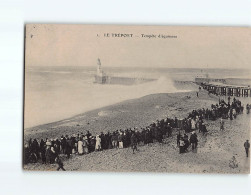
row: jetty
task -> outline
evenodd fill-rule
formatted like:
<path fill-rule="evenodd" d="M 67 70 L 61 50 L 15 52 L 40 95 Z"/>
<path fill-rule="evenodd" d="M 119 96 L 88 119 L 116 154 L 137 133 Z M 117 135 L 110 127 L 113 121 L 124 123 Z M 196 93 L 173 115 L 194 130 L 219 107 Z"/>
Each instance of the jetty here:
<path fill-rule="evenodd" d="M 223 96 L 227 96 L 246 97 L 251 97 L 251 89 L 250 85 L 238 85 L 228 84 L 227 79 L 221 79 L 209 78 L 205 77 L 207 78 L 195 78 L 195 83 L 199 85 L 204 89 L 208 91 L 213 94 Z"/>
<path fill-rule="evenodd" d="M 102 70 L 101 63 L 100 59 L 98 59 L 97 66 L 97 72 L 95 76 L 95 82 L 93 83 L 104 84 L 109 84 L 126 85 L 132 85 L 139 84 L 152 81 L 154 81 L 157 79 L 145 78 L 140 78 L 126 77 L 112 76 L 108 75 Z"/>

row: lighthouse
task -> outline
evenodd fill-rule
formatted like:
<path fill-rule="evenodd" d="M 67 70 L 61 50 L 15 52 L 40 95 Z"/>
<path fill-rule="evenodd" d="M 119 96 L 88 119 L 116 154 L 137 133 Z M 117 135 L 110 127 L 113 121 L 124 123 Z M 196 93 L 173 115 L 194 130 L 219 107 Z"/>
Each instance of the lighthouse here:
<path fill-rule="evenodd" d="M 98 57 L 97 64 L 97 76 L 101 76 L 102 77 L 104 73 L 101 67 L 101 62 L 99 58 Z"/>
<path fill-rule="evenodd" d="M 106 82 L 106 78 L 108 77 L 106 77 L 104 72 L 101 67 L 101 62 L 99 58 L 98 57 L 97 64 L 97 72 L 95 76 L 95 82 L 101 84 L 107 83 Z"/>

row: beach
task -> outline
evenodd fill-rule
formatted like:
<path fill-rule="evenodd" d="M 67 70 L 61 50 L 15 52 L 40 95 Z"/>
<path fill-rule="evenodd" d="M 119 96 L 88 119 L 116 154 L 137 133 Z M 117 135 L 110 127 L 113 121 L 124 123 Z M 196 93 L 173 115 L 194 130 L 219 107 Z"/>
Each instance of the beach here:
<path fill-rule="evenodd" d="M 225 129 L 222 133 L 220 129 L 219 121 L 205 121 L 207 125 L 208 134 L 204 136 L 197 132 L 199 142 L 197 150 L 183 154 L 179 154 L 176 144 L 176 137 L 177 133 L 173 131 L 173 137 L 166 139 L 163 144 L 155 143 L 149 145 L 140 146 L 139 151 L 133 154 L 130 148 L 105 150 L 100 152 L 95 152 L 82 156 L 74 155 L 68 160 L 64 160 L 65 169 L 71 171 L 75 171 L 79 170 L 83 171 L 124 172 L 132 171 L 137 172 L 165 172 L 188 173 L 249 173 L 249 158 L 246 158 L 243 145 L 246 139 L 250 138 L 250 116 L 245 113 L 237 116 L 234 121 L 226 120 Z M 188 113 L 195 109 L 204 108 L 210 108 L 211 104 L 218 103 L 218 97 L 209 94 L 205 91 L 201 91 L 198 98 L 195 91 L 187 92 L 165 93 L 152 94 L 139 98 L 124 101 L 83 113 L 67 119 L 26 129 L 24 133 L 24 140 L 26 141 L 30 138 L 59 138 L 63 135 L 69 135 L 89 131 L 94 135 L 104 132 L 112 131 L 122 129 L 147 126 L 153 122 L 167 117 L 172 118 L 176 117 L 182 119 L 187 117 Z M 23 166 L 25 170 L 56 170 L 56 165 L 43 165 L 37 163 Z M 234 168 L 230 167 L 232 156 L 235 156 L 238 166 Z M 250 99 L 243 99 L 244 102 Z"/>

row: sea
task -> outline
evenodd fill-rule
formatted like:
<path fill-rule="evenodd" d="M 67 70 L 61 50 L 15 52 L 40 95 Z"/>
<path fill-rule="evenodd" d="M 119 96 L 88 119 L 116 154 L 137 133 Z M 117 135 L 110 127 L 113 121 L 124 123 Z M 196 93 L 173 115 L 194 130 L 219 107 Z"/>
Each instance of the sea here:
<path fill-rule="evenodd" d="M 53 122 L 71 117 L 78 114 L 131 99 L 139 98 L 147 95 L 159 93 L 174 93 L 181 92 L 181 90 L 176 89 L 173 83 L 174 80 L 183 81 L 193 81 L 197 77 L 204 77 L 208 75 L 213 78 L 228 78 L 249 79 L 251 74 L 250 70 L 232 69 L 220 69 L 172 68 L 153 68 L 131 67 L 107 67 L 103 68 L 107 75 L 123 77 L 148 78 L 152 78 L 156 79 L 155 81 L 134 85 L 118 85 L 98 84 L 94 82 L 94 76 L 96 73 L 96 67 L 91 67 L 69 66 L 65 67 L 61 66 L 31 66 L 25 68 L 25 129 L 39 125 Z"/>

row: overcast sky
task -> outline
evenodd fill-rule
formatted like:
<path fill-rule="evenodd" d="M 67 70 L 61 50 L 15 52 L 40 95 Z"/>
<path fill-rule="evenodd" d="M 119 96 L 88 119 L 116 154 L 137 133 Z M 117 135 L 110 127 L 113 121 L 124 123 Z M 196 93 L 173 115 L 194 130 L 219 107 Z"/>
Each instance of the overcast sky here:
<path fill-rule="evenodd" d="M 53 25 L 44 24 L 36 25 L 30 24 L 26 26 L 26 43 L 25 60 L 26 66 L 96 66 L 97 62 L 97 58 L 100 58 L 103 66 L 129 66 L 148 67 L 189 68 L 250 68 L 251 64 L 251 32 L 250 28 L 226 27 L 179 27 L 157 26 L 120 26 L 98 25 Z M 104 33 L 111 33 L 133 34 L 133 37 L 104 37 Z M 150 35 L 168 35 L 177 36 L 177 38 L 143 38 L 141 34 Z"/>

